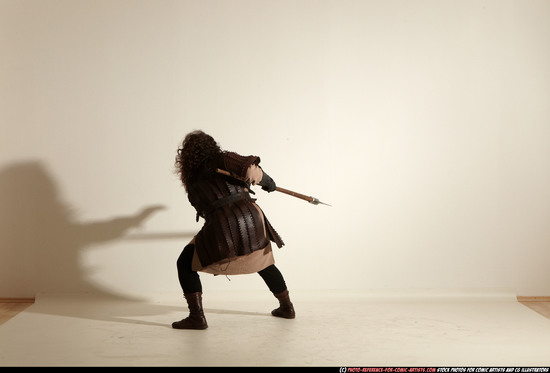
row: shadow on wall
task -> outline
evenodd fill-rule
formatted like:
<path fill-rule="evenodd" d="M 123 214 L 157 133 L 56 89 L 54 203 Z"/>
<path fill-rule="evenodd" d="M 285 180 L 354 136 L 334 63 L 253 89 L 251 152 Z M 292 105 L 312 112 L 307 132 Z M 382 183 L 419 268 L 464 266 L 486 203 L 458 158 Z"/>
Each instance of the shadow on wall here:
<path fill-rule="evenodd" d="M 123 236 L 128 230 L 139 225 L 163 207 L 159 206 L 144 207 L 135 215 L 119 217 L 103 221 L 86 223 L 76 222 L 70 207 L 61 200 L 56 183 L 41 162 L 30 161 L 13 164 L 0 170 L 0 297 L 32 297 L 39 292 L 86 292 L 125 298 L 89 282 L 87 274 L 80 264 L 81 251 L 88 245 L 113 240 Z"/>

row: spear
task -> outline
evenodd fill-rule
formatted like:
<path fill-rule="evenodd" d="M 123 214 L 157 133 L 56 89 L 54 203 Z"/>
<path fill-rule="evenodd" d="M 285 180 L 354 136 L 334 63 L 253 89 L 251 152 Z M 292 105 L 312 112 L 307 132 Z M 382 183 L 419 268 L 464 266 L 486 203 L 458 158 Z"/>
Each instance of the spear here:
<path fill-rule="evenodd" d="M 305 200 L 310 203 L 315 205 L 324 204 L 322 205 L 332 206 L 330 205 L 322 202 L 318 199 L 317 198 L 298 193 L 284 188 L 278 187 L 276 187 L 276 191 L 301 199 Z M 216 171 L 218 173 L 234 178 L 244 182 L 247 183 L 247 181 L 230 173 L 230 172 L 218 168 Z"/>

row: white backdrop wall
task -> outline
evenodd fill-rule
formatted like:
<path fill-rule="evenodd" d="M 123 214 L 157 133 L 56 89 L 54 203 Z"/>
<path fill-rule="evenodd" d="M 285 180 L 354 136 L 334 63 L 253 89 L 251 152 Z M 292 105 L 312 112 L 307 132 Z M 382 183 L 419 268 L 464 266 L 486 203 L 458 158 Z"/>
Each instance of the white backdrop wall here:
<path fill-rule="evenodd" d="M 320 198 L 333 206 L 315 206 L 283 194 L 255 190 L 258 201 L 287 244 L 274 253 L 290 289 L 415 290 L 512 289 L 521 295 L 550 295 L 550 62 L 550 2 L 545 0 L 445 1 L 379 1 L 149 0 L 0 0 L 0 158 L 0 297 L 33 297 L 36 293 L 97 291 L 123 295 L 179 291 L 175 262 L 182 248 L 200 227 L 172 168 L 176 148 L 187 132 L 199 128 L 213 135 L 224 149 L 262 156 L 262 167 L 283 187 Z M 265 289 L 259 275 L 230 277 L 202 275 L 204 289 Z"/>

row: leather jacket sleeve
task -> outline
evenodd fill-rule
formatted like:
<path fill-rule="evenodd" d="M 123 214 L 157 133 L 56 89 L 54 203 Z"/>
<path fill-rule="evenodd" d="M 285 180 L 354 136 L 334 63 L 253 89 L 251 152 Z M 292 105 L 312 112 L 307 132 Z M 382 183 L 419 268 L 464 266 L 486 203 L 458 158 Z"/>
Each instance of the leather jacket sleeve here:
<path fill-rule="evenodd" d="M 248 168 L 252 165 L 258 165 L 260 162 L 260 157 L 256 156 L 243 156 L 238 154 L 234 152 L 223 152 L 223 166 L 225 170 L 230 172 L 241 178 L 246 178 Z"/>

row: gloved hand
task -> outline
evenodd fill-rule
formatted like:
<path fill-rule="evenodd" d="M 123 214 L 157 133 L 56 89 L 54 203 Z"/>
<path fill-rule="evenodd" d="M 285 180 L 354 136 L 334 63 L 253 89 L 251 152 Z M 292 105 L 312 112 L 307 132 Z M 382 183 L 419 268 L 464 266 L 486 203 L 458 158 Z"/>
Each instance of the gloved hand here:
<path fill-rule="evenodd" d="M 264 172 L 261 180 L 258 184 L 262 187 L 263 190 L 268 192 L 272 192 L 276 190 L 276 184 L 272 178 Z"/>

